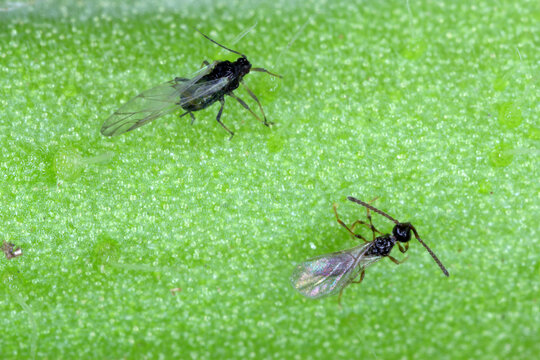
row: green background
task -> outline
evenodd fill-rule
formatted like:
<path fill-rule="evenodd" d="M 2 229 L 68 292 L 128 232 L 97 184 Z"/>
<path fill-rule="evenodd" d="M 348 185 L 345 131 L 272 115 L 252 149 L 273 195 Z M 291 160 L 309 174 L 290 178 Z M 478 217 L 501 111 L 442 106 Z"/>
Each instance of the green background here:
<path fill-rule="evenodd" d="M 540 353 L 539 256 L 539 95 L 540 3 L 536 1 L 331 1 L 275 1 L 131 2 L 75 2 L 39 1 L 20 7 L 4 1 L 0 2 L 0 217 L 3 239 L 21 246 L 25 255 L 9 261 L 0 257 L 0 359 L 140 358 L 411 359 L 533 359 Z M 114 138 L 104 138 L 98 132 L 104 120 L 125 101 L 153 85 L 197 71 L 203 59 L 235 59 L 187 27 L 194 26 L 221 42 L 247 54 L 252 63 L 283 75 L 283 81 L 257 72 L 247 75 L 244 82 L 258 95 L 274 127 L 265 128 L 232 99 L 228 99 L 222 119 L 236 134 L 232 141 L 215 120 L 218 104 L 199 112 L 195 124 L 171 114 L 133 132 Z M 364 283 L 346 288 L 341 309 L 335 297 L 313 301 L 302 297 L 290 286 L 289 277 L 296 264 L 310 257 L 355 246 L 356 242 L 336 223 L 331 210 L 334 201 L 347 224 L 366 215 L 363 208 L 344 199 L 349 194 L 367 201 L 379 195 L 375 205 L 401 221 L 411 221 L 449 270 L 447 279 L 419 243 L 412 240 L 408 261 L 399 267 L 385 259 L 367 270 Z M 373 221 L 381 230 L 389 231 L 393 224 L 378 215 Z M 257 22 L 256 27 L 237 43 L 234 37 Z M 256 108 L 243 89 L 235 93 Z M 169 289 L 182 288 L 173 297 Z"/>

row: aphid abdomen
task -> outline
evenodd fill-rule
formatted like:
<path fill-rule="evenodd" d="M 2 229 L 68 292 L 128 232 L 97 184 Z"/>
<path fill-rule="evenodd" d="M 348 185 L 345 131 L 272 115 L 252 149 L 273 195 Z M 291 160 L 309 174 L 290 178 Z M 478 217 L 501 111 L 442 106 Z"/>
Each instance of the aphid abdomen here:
<path fill-rule="evenodd" d="M 207 95 L 209 96 L 199 97 L 195 97 L 191 100 L 182 105 L 182 107 L 184 110 L 192 112 L 204 109 L 209 106 L 223 97 L 223 92 L 222 91 L 212 94 Z M 180 98 L 184 99 L 192 96 L 186 91 Z"/>
<path fill-rule="evenodd" d="M 187 111 L 193 112 L 207 108 L 215 102 L 222 99 L 224 95 L 231 92 L 239 87 L 240 77 L 235 75 L 235 63 L 231 63 L 230 61 L 223 61 L 216 64 L 210 73 L 202 77 L 195 83 L 193 87 L 196 91 L 200 87 L 196 85 L 215 83 L 227 82 L 224 86 L 213 92 L 211 91 L 207 94 L 203 96 L 199 96 L 191 91 L 190 88 L 186 89 L 181 95 L 182 108 Z"/>

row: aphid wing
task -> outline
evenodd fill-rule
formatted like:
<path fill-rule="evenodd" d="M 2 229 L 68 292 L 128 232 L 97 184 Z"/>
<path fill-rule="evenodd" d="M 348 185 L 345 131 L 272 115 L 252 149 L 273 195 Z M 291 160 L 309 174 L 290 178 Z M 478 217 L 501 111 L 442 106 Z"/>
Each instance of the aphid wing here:
<path fill-rule="evenodd" d="M 223 77 L 214 80 L 197 83 L 183 89 L 182 93 L 182 97 L 180 101 L 180 106 L 194 101 L 200 100 L 217 92 L 221 90 L 229 84 L 232 78 L 227 77 Z"/>
<path fill-rule="evenodd" d="M 303 295 L 310 298 L 319 298 L 335 294 L 349 284 L 361 270 L 367 266 L 363 259 L 364 254 L 370 247 L 372 243 L 367 243 L 347 250 L 319 256 L 308 260 L 298 265 L 294 271 L 290 279 L 293 287 Z"/>
<path fill-rule="evenodd" d="M 174 85 L 181 97 L 177 100 L 181 106 L 212 94 L 220 90 L 230 83 L 231 79 L 230 77 L 223 77 L 212 80 L 200 81 L 204 76 L 211 73 L 214 68 L 219 62 L 216 61 L 206 66 L 194 74 L 193 73 L 190 82 L 181 82 Z"/>
<path fill-rule="evenodd" d="M 130 100 L 124 105 L 112 114 L 104 123 L 101 129 L 101 133 L 106 136 L 115 136 L 133 130 L 149 122 L 181 107 L 185 102 L 190 100 L 191 96 L 181 99 L 180 95 L 184 93 L 187 89 L 198 88 L 197 82 L 204 76 L 211 72 L 217 62 L 214 62 L 195 73 L 190 80 L 184 81 L 174 79 L 143 92 Z M 211 84 L 207 84 L 206 88 L 211 87 Z M 204 90 L 197 93 L 204 93 Z"/>
<path fill-rule="evenodd" d="M 106 136 L 115 136 L 139 127 L 161 116 L 179 108 L 179 103 L 181 88 L 178 82 L 172 80 L 151 89 L 145 91 L 133 98 L 111 115 L 104 123 L 101 129 L 101 133 Z"/>

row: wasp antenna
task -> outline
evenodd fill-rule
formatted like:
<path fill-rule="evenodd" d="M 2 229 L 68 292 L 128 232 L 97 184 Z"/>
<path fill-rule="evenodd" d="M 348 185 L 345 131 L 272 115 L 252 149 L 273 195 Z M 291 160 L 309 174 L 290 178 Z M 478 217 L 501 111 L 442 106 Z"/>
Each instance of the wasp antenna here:
<path fill-rule="evenodd" d="M 399 224 L 399 221 L 398 221 L 389 215 L 382 211 L 376 208 L 369 204 L 362 201 L 351 196 L 346 197 L 348 200 L 359 204 L 383 216 L 387 218 L 397 224 Z"/>
<path fill-rule="evenodd" d="M 243 57 L 243 58 L 247 58 L 246 55 L 243 54 L 239 52 L 226 47 L 223 45 L 212 39 L 197 29 L 195 28 L 193 28 L 194 30 L 198 32 L 204 37 L 208 40 L 221 47 L 231 52 L 239 55 Z"/>
<path fill-rule="evenodd" d="M 411 224 L 411 228 L 416 238 L 426 249 L 438 265 L 444 274 L 448 277 L 449 277 L 449 273 L 445 267 L 438 258 L 428 246 L 422 241 L 417 232 L 415 228 Z"/>

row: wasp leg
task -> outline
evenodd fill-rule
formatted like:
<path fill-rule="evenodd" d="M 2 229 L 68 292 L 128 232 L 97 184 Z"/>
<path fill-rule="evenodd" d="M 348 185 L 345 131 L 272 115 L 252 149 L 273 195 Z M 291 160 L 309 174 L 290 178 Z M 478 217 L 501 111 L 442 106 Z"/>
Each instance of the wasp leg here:
<path fill-rule="evenodd" d="M 234 135 L 234 132 L 233 132 L 226 127 L 222 121 L 221 123 L 221 117 L 223 110 L 225 102 L 225 101 L 222 97 L 220 100 L 221 106 L 217 115 L 216 119 L 219 124 L 230 134 L 230 136 L 229 140 L 231 140 Z"/>
<path fill-rule="evenodd" d="M 337 205 L 335 202 L 333 205 L 333 209 L 337 222 L 346 229 L 347 229 L 348 232 L 355 237 L 360 239 L 364 241 L 364 242 L 368 242 L 363 236 L 355 233 L 340 219 L 338 214 L 337 211 Z"/>
<path fill-rule="evenodd" d="M 340 291 L 338 297 L 338 304 L 341 309 L 342 307 L 341 301 L 343 290 L 344 292 L 345 287 L 343 287 Z"/>
<path fill-rule="evenodd" d="M 408 259 L 408 256 L 404 258 L 404 259 L 400 261 L 393 257 L 389 255 L 388 254 L 388 258 L 397 265 L 402 264 L 404 262 Z"/>
<path fill-rule="evenodd" d="M 372 231 L 373 235 L 373 240 L 375 240 L 376 236 L 376 232 L 381 233 L 371 225 L 361 220 L 356 220 L 351 226 L 351 230 L 355 231 L 354 230 L 354 228 L 358 225 L 363 225 L 370 229 Z"/>
<path fill-rule="evenodd" d="M 402 245 L 398 242 L 396 242 L 398 246 L 400 251 L 403 253 L 407 252 L 409 247 L 409 242 L 406 242 L 404 247 L 402 247 Z"/>
<path fill-rule="evenodd" d="M 266 122 L 266 121 L 261 120 L 259 116 L 253 112 L 251 108 L 241 99 L 235 95 L 232 92 L 228 94 L 227 95 L 235 99 L 246 109 L 258 120 L 262 122 L 264 124 L 268 126 Z"/>
<path fill-rule="evenodd" d="M 269 71 L 263 68 L 251 68 L 251 71 L 262 72 L 266 73 L 272 76 L 279 77 L 277 78 L 282 78 L 282 76 L 277 74 L 272 73 Z"/>
<path fill-rule="evenodd" d="M 369 224 L 364 221 L 360 220 L 356 220 L 350 227 L 353 232 L 354 230 L 357 225 L 361 225 L 365 226 L 371 230 L 372 232 L 372 237 L 374 241 L 376 237 L 376 233 L 382 234 L 381 233 L 381 232 L 373 226 L 372 221 L 371 215 L 369 211 L 369 209 L 367 209 L 367 217 L 369 221 Z M 368 204 L 370 204 L 378 198 L 373 198 L 375 199 L 371 200 Z"/>
<path fill-rule="evenodd" d="M 361 283 L 363 281 L 365 274 L 365 270 L 362 270 L 360 277 L 361 278 L 357 281 L 352 281 L 350 282 L 358 284 Z"/>
<path fill-rule="evenodd" d="M 369 208 L 366 208 L 368 221 L 369 221 L 371 229 L 373 233 L 373 240 L 375 240 L 375 232 L 376 232 L 380 234 L 382 233 L 374 227 L 372 223 L 372 219 L 371 214 Z M 368 202 L 369 205 L 378 199 L 378 197 L 375 197 L 375 198 Z"/>
<path fill-rule="evenodd" d="M 360 277 L 361 278 L 357 281 L 351 281 L 351 283 L 360 284 L 363 280 L 365 276 L 365 270 L 362 270 Z M 338 304 L 340 307 L 340 308 L 342 307 L 341 302 L 342 294 L 345 288 L 344 286 L 340 291 L 338 298 Z"/>
<path fill-rule="evenodd" d="M 257 103 L 263 115 L 264 119 L 264 124 L 267 126 L 274 124 L 272 123 L 267 121 L 267 119 L 262 106 L 260 102 L 254 93 L 243 83 L 241 83 L 248 93 Z"/>

